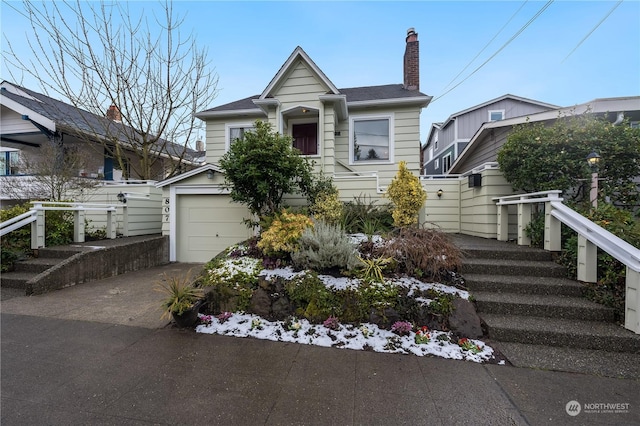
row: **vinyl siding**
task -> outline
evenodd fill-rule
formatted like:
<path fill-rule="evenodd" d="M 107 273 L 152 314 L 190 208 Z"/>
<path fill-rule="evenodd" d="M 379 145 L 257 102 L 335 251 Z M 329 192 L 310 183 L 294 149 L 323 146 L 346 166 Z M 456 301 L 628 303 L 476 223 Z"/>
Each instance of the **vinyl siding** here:
<path fill-rule="evenodd" d="M 6 135 L 22 133 L 28 133 L 32 132 L 39 133 L 39 129 L 33 125 L 30 121 L 22 119 L 20 114 L 4 106 L 1 109 L 1 124 L 2 134 Z"/>
<path fill-rule="evenodd" d="M 287 110 L 289 107 L 299 105 L 307 105 L 319 109 L 320 103 L 318 99 L 319 95 L 327 93 L 329 88 L 321 83 L 312 71 L 302 61 L 298 61 L 279 87 L 274 88 L 271 95 L 279 100 L 281 104 L 281 110 Z"/>

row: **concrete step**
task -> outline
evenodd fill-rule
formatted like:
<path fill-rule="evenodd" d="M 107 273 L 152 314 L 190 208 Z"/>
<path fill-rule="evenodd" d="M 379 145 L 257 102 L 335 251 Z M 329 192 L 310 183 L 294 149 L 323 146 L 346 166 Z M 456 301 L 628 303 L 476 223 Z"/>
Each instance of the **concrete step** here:
<path fill-rule="evenodd" d="M 586 349 L 610 352 L 623 352 L 640 354 L 640 336 L 613 323 L 570 319 L 551 319 L 544 317 L 523 316 L 480 313 L 480 317 L 486 326 L 489 338 L 493 341 L 519 343 L 534 345 L 561 347 L 576 349 Z"/>
<path fill-rule="evenodd" d="M 464 277 L 468 274 L 499 275 L 536 276 L 540 277 L 553 277 L 562 278 L 566 277 L 566 271 L 564 267 L 551 261 L 515 260 L 469 258 L 464 260 L 461 269 L 461 273 Z"/>
<path fill-rule="evenodd" d="M 38 250 L 38 258 L 48 258 L 65 259 L 70 257 L 85 250 L 83 247 L 79 246 L 75 247 L 69 246 L 55 246 L 53 247 L 48 247 L 42 248 Z"/>
<path fill-rule="evenodd" d="M 580 319 L 590 321 L 614 321 L 614 313 L 612 309 L 580 297 L 548 295 L 482 292 L 473 292 L 478 312 L 483 313 L 522 316 L 544 317 L 556 319 Z"/>
<path fill-rule="evenodd" d="M 0 286 L 7 288 L 26 289 L 26 282 L 38 275 L 38 273 L 30 272 L 5 272 L 0 277 Z"/>
<path fill-rule="evenodd" d="M 552 261 L 552 253 L 542 250 L 528 247 L 507 245 L 501 249 L 493 248 L 462 248 L 463 256 L 467 259 L 472 259 L 479 258 L 486 259 L 509 260 L 524 260 L 547 261 Z"/>
<path fill-rule="evenodd" d="M 64 259 L 60 258 L 46 258 L 40 257 L 38 258 L 33 258 L 28 260 L 16 262 L 15 267 L 15 272 L 26 272 L 39 273 L 43 272 L 60 263 Z"/>
<path fill-rule="evenodd" d="M 640 354 L 627 352 L 616 352 L 588 349 L 583 349 L 503 342 L 491 343 L 491 345 L 506 357 L 513 366 L 520 367 L 547 370 L 571 372 L 626 379 L 640 379 Z"/>
<path fill-rule="evenodd" d="M 465 274 L 464 277 L 466 286 L 473 292 L 487 292 L 528 294 L 557 295 L 580 297 L 584 294 L 584 286 L 578 282 L 564 278 L 528 276 L 495 275 L 477 274 Z"/>

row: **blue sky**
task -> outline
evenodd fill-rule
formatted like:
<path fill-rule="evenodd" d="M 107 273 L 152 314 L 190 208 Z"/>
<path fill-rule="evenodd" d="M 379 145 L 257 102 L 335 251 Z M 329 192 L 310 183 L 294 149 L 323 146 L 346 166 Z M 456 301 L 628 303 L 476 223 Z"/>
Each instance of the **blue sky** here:
<path fill-rule="evenodd" d="M 431 123 L 444 120 L 451 114 L 508 93 L 562 106 L 571 106 L 597 98 L 640 95 L 640 0 L 625 0 L 603 21 L 604 17 L 617 5 L 618 1 L 560 1 L 556 0 L 523 30 L 525 25 L 546 5 L 546 1 L 481 1 L 349 2 L 333 1 L 311 2 L 248 2 L 176 1 L 173 8 L 186 15 L 183 30 L 193 30 L 201 45 L 209 47 L 209 58 L 219 77 L 219 94 L 212 107 L 262 92 L 296 46 L 300 45 L 338 88 L 398 83 L 402 83 L 402 67 L 406 30 L 412 26 L 419 34 L 421 91 L 434 97 L 434 101 L 421 114 L 421 139 L 424 144 Z M 2 1 L 1 14 L 3 51 L 6 37 L 18 44 L 28 28 L 26 22 Z M 149 13 L 158 3 L 138 1 L 132 7 Z M 500 49 L 520 30 L 523 31 L 474 74 L 470 74 Z M 3 79 L 9 78 L 3 61 L 0 74 Z M 448 89 L 467 77 L 465 81 L 447 94 Z M 450 85 L 448 84 L 468 65 L 467 69 Z"/>

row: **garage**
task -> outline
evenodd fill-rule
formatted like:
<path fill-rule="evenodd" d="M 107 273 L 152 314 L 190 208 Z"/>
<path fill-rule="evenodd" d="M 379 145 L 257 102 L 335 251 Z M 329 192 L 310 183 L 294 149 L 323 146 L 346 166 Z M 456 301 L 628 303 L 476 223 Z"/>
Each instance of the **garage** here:
<path fill-rule="evenodd" d="M 208 164 L 155 184 L 163 191 L 162 209 L 163 213 L 162 233 L 169 236 L 169 258 L 170 262 L 201 263 L 207 262 L 228 247 L 250 238 L 253 232 L 242 222 L 251 215 L 244 205 L 233 202 L 222 172 L 216 165 Z"/>
<path fill-rule="evenodd" d="M 232 202 L 230 196 L 226 194 L 178 194 L 176 198 L 177 213 L 176 222 L 176 260 L 180 262 L 206 262 L 228 247 L 250 237 L 252 233 L 242 221 L 249 216 L 247 208 L 242 205 Z"/>

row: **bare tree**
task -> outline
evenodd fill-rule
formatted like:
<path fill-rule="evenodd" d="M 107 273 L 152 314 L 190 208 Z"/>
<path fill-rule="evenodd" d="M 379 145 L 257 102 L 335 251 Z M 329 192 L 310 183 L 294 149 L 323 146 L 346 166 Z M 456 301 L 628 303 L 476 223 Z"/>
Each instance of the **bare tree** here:
<path fill-rule="evenodd" d="M 112 157 L 125 173 L 130 154 L 136 159 L 130 165 L 132 172 L 142 179 L 154 179 L 160 161 L 169 177 L 179 172 L 189 143 L 195 139 L 200 124 L 196 121 L 195 113 L 209 106 L 217 94 L 217 76 L 210 68 L 207 48 L 198 48 L 193 32 L 183 38 L 184 16 L 177 16 L 170 0 L 158 3 L 151 11 L 143 10 L 136 16 L 126 2 L 102 1 L 98 3 L 77 1 L 73 2 L 23 2 L 21 13 L 29 19 L 31 26 L 27 39 L 33 58 L 26 60 L 11 43 L 11 35 L 4 35 L 8 48 L 3 54 L 6 62 L 16 69 L 9 71 L 12 77 L 29 75 L 38 80 L 44 93 L 53 98 L 62 96 L 81 113 L 64 116 L 70 131 L 78 138 L 97 142 L 102 153 Z M 110 119 L 99 120 L 84 111 L 103 117 L 110 106 Z"/>

